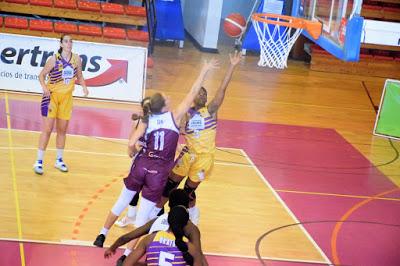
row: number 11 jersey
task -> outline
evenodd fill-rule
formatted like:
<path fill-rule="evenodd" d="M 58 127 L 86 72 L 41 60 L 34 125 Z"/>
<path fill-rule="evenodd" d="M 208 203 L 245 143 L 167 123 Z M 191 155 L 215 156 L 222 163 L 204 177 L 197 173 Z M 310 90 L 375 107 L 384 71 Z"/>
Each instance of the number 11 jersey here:
<path fill-rule="evenodd" d="M 153 157 L 169 161 L 174 159 L 177 145 L 179 137 L 179 130 L 174 121 L 173 116 L 171 112 L 167 112 L 160 114 L 154 114 L 150 115 L 147 128 L 145 134 L 145 138 L 146 146 L 144 154 L 150 157 Z"/>

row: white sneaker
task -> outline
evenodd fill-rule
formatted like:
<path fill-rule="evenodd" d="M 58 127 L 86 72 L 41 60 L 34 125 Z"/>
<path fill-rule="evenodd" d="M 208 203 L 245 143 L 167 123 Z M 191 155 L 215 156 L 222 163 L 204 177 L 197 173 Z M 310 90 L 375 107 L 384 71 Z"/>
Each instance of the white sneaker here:
<path fill-rule="evenodd" d="M 189 213 L 189 217 L 193 224 L 195 224 L 197 226 L 199 224 L 200 212 L 198 207 L 196 206 L 193 207 L 188 209 Z"/>
<path fill-rule="evenodd" d="M 128 226 L 126 225 L 132 224 L 133 226 L 135 219 L 133 218 L 131 218 L 127 216 L 125 216 L 119 220 L 115 222 L 115 226 L 116 224 L 117 226 L 122 228 Z"/>
<path fill-rule="evenodd" d="M 60 159 L 57 159 L 55 164 L 55 168 L 59 169 L 62 172 L 68 172 L 68 168 L 67 167 L 63 161 L 62 158 L 58 158 Z"/>
<path fill-rule="evenodd" d="M 42 175 L 44 173 L 43 168 L 43 161 L 41 160 L 37 160 L 33 166 L 34 168 L 34 172 L 39 175 Z"/>

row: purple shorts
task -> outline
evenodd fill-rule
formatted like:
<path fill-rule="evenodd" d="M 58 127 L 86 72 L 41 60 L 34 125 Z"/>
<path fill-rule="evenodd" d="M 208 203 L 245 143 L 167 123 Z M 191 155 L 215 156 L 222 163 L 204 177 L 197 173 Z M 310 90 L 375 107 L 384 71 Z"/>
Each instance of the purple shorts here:
<path fill-rule="evenodd" d="M 127 189 L 138 192 L 142 191 L 142 197 L 153 202 L 157 203 L 160 199 L 166 183 L 168 179 L 169 174 L 172 169 L 174 165 L 174 161 L 166 161 L 154 158 L 150 158 L 145 156 L 141 156 L 136 158 L 132 166 L 128 177 L 124 178 L 124 183 Z"/>

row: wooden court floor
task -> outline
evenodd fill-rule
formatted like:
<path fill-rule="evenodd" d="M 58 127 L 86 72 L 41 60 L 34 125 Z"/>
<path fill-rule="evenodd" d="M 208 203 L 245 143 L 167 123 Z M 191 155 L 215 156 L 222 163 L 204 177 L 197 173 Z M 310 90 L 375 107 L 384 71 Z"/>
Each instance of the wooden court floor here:
<path fill-rule="evenodd" d="M 394 205 L 382 207 L 398 211 L 400 195 L 396 189 L 400 183 L 400 164 L 396 154 L 400 147 L 399 143 L 372 136 L 375 115 L 374 106 L 378 106 L 384 79 L 309 71 L 303 62 L 290 62 L 288 70 L 281 72 L 256 68 L 256 57 L 248 56 L 238 68 L 228 90 L 226 99 L 219 113 L 220 124 L 217 143 L 216 166 L 211 178 L 199 187 L 200 226 L 205 253 L 232 256 L 255 257 L 255 241 L 268 230 L 314 217 L 307 213 L 329 196 L 332 203 L 342 197 L 350 201 L 335 207 L 335 218 L 339 219 L 363 197 L 368 198 L 389 190 L 394 191 L 383 196 Z M 0 92 L 0 174 L 0 210 L 1 216 L 0 239 L 19 239 L 80 244 L 90 244 L 97 234 L 109 209 L 121 190 L 121 180 L 127 173 L 131 161 L 126 157 L 126 138 L 130 125 L 128 114 L 138 106 L 76 100 L 65 155 L 71 171 L 65 175 L 53 168 L 55 152 L 53 137 L 45 158 L 45 176 L 37 177 L 32 170 L 40 126 L 39 109 L 39 98 L 34 96 Z M 263 257 L 275 260 L 322 263 L 335 262 L 335 254 L 351 260 L 340 248 L 340 238 L 336 253 L 325 242 L 324 233 L 319 234 L 315 228 L 296 226 L 270 236 L 261 245 L 259 250 Z M 172 95 L 173 104 L 177 103 L 189 88 L 203 59 L 212 57 L 190 47 L 180 50 L 169 47 L 157 47 L 154 57 L 155 66 L 149 75 L 147 95 L 157 90 Z M 303 175 L 304 168 L 299 163 L 336 165 L 335 180 L 344 180 L 338 185 L 326 174 L 311 172 Z M 222 61 L 222 68 L 212 75 L 206 86 L 211 98 L 223 77 L 227 60 L 227 51 L 223 50 L 217 57 Z M 345 180 L 349 173 L 338 169 L 355 166 L 359 163 L 373 170 L 350 173 L 355 182 Z M 113 228 L 107 240 L 106 245 L 129 229 Z M 332 212 L 316 207 L 319 217 L 331 218 Z M 10 125 L 6 120 L 6 104 L 9 109 Z M 271 164 L 276 158 L 285 168 Z M 393 214 L 388 220 L 398 221 L 399 215 Z M 304 202 L 293 196 L 301 195 Z M 292 177 L 294 172 L 303 178 Z M 379 208 L 373 211 L 380 217 Z M 351 187 L 343 190 L 343 183 Z"/>

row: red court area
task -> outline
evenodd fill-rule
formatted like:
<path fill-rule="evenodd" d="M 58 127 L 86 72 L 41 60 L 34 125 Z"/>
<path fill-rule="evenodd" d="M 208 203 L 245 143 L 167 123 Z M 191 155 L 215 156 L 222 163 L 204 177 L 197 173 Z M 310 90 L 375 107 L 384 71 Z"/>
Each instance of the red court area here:
<path fill-rule="evenodd" d="M 268 181 L 279 194 L 291 210 L 301 222 L 313 222 L 304 225 L 306 229 L 328 257 L 334 264 L 347 265 L 400 265 L 400 189 L 394 184 L 338 133 L 332 129 L 327 129 L 275 124 L 220 120 L 218 126 L 217 146 L 237 148 L 243 149 Z M 130 127 L 130 112 L 126 111 L 75 106 L 69 130 L 70 134 L 101 137 L 127 138 Z M 96 248 L 88 247 L 24 243 L 28 265 L 53 265 L 55 259 L 59 265 L 114 265 L 110 262 L 102 260 L 102 251 Z M 10 100 L 11 125 L 13 129 L 30 130 L 40 130 L 39 103 L 26 101 Z M 19 247 L 15 242 L 1 241 L 0 265 L 18 265 L 19 257 Z M 260 265 L 260 261 L 255 259 L 209 256 L 210 265 Z M 1 112 L 0 127 L 7 127 L 4 112 L 4 99 L 0 103 Z M 308 265 L 304 263 L 265 261 L 269 265 Z M 346 220 L 343 224 L 335 222 L 340 220 Z M 73 264 L 74 259 L 79 260 L 78 264 Z M 268 241 L 268 235 L 261 240 Z"/>
<path fill-rule="evenodd" d="M 26 265 L 33 266 L 75 265 L 115 266 L 115 259 L 122 255 L 123 251 L 119 250 L 111 259 L 103 259 L 104 250 L 97 248 L 56 244 L 30 243 L 25 242 L 24 245 L 25 257 Z M 242 258 L 222 256 L 207 255 L 207 260 L 209 265 L 224 266 L 228 265 L 237 266 L 251 266 L 260 265 L 260 260 L 249 258 Z M 1 265 L 21 265 L 19 254 L 19 246 L 18 242 L 10 241 L 0 241 L 0 249 L 4 252 L 4 256 L 0 259 Z M 297 263 L 280 261 L 264 260 L 264 263 L 274 266 L 281 266 L 300 265 Z M 308 263 L 302 263 L 302 265 L 320 265 L 322 264 Z"/>

